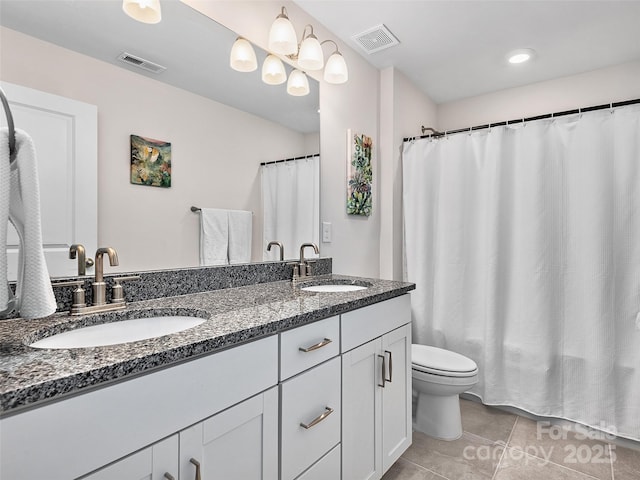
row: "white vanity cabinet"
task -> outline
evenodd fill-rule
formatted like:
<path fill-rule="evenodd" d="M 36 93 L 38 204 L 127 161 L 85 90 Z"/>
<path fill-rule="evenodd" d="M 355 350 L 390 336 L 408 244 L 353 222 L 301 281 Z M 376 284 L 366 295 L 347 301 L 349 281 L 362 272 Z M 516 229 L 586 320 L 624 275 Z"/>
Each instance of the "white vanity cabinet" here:
<path fill-rule="evenodd" d="M 178 480 L 177 474 L 178 470 L 178 457 L 176 453 L 178 448 L 178 435 L 174 435 L 166 439 L 133 454 L 127 457 L 82 478 L 82 480 L 112 480 L 116 479 L 137 480 L 172 480 L 170 479 Z"/>
<path fill-rule="evenodd" d="M 336 316 L 281 333 L 281 380 L 280 391 L 281 413 L 280 417 L 281 429 L 281 480 L 292 480 L 296 478 L 324 478 L 317 476 L 338 471 L 338 476 L 323 477 L 328 479 L 339 479 L 340 461 L 341 398 L 340 325 L 340 318 Z"/>
<path fill-rule="evenodd" d="M 342 433 L 342 478 L 350 480 L 379 479 L 411 444 L 412 433 L 411 416 L 411 321 L 409 295 L 396 298 L 347 313 L 342 316 L 342 404 L 343 410 Z"/>

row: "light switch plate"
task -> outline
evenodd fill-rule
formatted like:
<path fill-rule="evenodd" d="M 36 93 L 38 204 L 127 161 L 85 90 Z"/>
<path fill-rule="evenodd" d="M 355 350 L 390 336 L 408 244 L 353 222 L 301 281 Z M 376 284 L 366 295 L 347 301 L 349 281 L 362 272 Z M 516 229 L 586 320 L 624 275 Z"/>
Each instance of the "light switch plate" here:
<path fill-rule="evenodd" d="M 322 222 L 322 239 L 323 243 L 329 243 L 331 242 L 332 232 L 332 224 L 329 222 Z"/>

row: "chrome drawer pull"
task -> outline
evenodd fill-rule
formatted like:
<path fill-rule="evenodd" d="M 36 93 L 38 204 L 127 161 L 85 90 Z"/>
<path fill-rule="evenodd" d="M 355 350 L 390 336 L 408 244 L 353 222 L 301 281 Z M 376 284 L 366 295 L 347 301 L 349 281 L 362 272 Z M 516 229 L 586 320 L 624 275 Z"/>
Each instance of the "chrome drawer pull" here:
<path fill-rule="evenodd" d="M 175 480 L 175 477 L 170 474 L 171 473 L 165 472 L 164 476 L 163 477 L 168 480 Z"/>
<path fill-rule="evenodd" d="M 192 463 L 195 467 L 196 468 L 195 475 L 195 480 L 201 480 L 201 469 L 200 462 L 199 462 L 193 458 L 190 458 L 190 463 Z"/>
<path fill-rule="evenodd" d="M 385 384 L 387 380 L 386 377 L 386 357 L 383 355 L 379 355 L 378 353 L 377 357 L 382 359 L 382 383 L 378 383 L 378 386 L 385 388 Z"/>
<path fill-rule="evenodd" d="M 325 407 L 325 412 L 321 414 L 321 415 L 317 417 L 308 424 L 300 423 L 300 426 L 306 429 L 309 429 L 316 425 L 328 417 L 334 411 L 333 409 L 329 407 Z"/>
<path fill-rule="evenodd" d="M 307 353 L 316 350 L 325 346 L 331 343 L 332 343 L 332 339 L 324 338 L 324 340 L 318 343 L 305 348 L 301 347 L 299 347 L 299 351 Z"/>
<path fill-rule="evenodd" d="M 392 352 L 387 350 L 385 350 L 385 354 L 389 354 L 389 378 L 385 380 L 391 383 L 392 383 Z"/>

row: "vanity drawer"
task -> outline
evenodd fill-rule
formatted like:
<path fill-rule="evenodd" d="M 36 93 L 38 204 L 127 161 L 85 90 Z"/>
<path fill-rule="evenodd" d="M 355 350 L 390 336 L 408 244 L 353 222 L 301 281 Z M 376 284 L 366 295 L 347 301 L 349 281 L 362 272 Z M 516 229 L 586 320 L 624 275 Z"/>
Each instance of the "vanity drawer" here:
<path fill-rule="evenodd" d="M 341 471 L 341 464 L 340 445 L 335 447 L 308 470 L 296 480 L 333 480 L 340 479 Z"/>
<path fill-rule="evenodd" d="M 340 330 L 339 317 L 335 316 L 281 333 L 280 368 L 280 380 L 286 379 L 323 362 L 339 354 L 340 346 Z"/>
<path fill-rule="evenodd" d="M 341 367 L 340 358 L 335 358 L 281 384 L 281 452 L 282 480 L 291 480 L 295 478 L 340 442 L 341 408 L 340 386 L 341 382 Z"/>

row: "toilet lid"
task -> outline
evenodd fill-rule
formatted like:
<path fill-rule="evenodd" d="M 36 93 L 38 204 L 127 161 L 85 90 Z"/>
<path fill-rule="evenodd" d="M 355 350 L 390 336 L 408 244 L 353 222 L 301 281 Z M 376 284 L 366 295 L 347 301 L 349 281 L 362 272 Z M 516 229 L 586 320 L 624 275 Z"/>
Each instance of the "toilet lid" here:
<path fill-rule="evenodd" d="M 417 370 L 443 375 L 460 376 L 472 375 L 477 373 L 477 364 L 472 360 L 460 354 L 454 352 L 431 346 L 412 344 L 412 367 Z"/>

